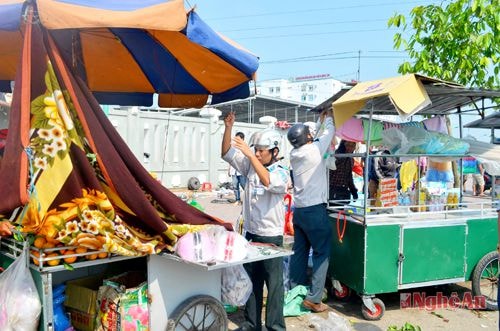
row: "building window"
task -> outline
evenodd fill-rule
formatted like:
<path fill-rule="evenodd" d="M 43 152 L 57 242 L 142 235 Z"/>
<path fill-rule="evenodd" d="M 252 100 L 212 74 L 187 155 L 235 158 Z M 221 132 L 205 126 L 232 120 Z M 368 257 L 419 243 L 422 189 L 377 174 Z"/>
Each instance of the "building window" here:
<path fill-rule="evenodd" d="M 301 97 L 301 101 L 304 101 L 305 103 L 307 95 L 302 95 Z"/>
<path fill-rule="evenodd" d="M 269 89 L 269 93 L 274 93 L 274 87 L 270 87 Z"/>
<path fill-rule="evenodd" d="M 313 101 L 314 99 L 314 95 L 308 95 L 308 101 Z"/>
<path fill-rule="evenodd" d="M 280 87 L 276 87 L 276 93 L 280 93 Z"/>
<path fill-rule="evenodd" d="M 308 91 L 313 91 L 315 88 L 315 86 L 311 85 L 308 86 Z"/>

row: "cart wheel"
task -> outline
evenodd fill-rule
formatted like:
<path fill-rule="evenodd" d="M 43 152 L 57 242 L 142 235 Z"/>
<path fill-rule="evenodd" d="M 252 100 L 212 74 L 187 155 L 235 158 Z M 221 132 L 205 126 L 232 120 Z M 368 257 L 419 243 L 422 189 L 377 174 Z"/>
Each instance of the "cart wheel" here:
<path fill-rule="evenodd" d="M 213 331 L 228 330 L 228 322 L 227 315 L 223 306 L 219 301 L 212 297 L 207 295 L 196 295 L 185 300 L 175 309 L 169 318 L 167 326 L 167 331 Z"/>
<path fill-rule="evenodd" d="M 374 312 L 367 308 L 363 303 L 361 311 L 363 316 L 366 320 L 379 320 L 384 315 L 385 311 L 385 306 L 382 300 L 381 300 L 377 298 L 373 298 L 372 301 L 376 311 Z"/>
<path fill-rule="evenodd" d="M 498 310 L 498 300 L 497 295 L 498 285 L 499 269 L 498 252 L 492 251 L 484 256 L 477 264 L 472 275 L 472 292 L 474 296 L 484 296 L 486 303 L 486 309 L 491 310 Z"/>
<path fill-rule="evenodd" d="M 348 302 L 352 295 L 352 293 L 351 289 L 344 284 L 343 283 L 339 283 L 341 287 L 340 291 L 333 286 L 331 288 L 331 295 L 336 299 L 343 302 Z"/>

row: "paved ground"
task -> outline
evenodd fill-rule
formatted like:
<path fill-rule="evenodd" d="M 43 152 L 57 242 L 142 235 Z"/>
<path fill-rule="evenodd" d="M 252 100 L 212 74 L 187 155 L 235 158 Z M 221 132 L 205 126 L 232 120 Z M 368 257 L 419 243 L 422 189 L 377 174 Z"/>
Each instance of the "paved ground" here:
<path fill-rule="evenodd" d="M 478 311 L 458 308 L 454 309 L 437 309 L 433 310 L 417 309 L 400 309 L 400 297 L 398 293 L 379 296 L 387 307 L 384 317 L 378 321 L 366 321 L 361 314 L 361 301 L 359 297 L 353 297 L 349 302 L 342 302 L 331 300 L 327 302 L 330 311 L 341 316 L 349 321 L 353 330 L 364 331 L 385 331 L 390 325 L 395 325 L 399 328 L 407 322 L 420 326 L 422 330 L 465 330 L 469 331 L 482 330 L 498 330 L 499 317 L 497 311 Z M 227 194 L 221 197 L 213 193 L 200 193 L 195 199 L 205 208 L 205 212 L 233 223 L 238 217 L 241 211 L 241 206 L 225 202 L 227 198 L 232 198 L 232 194 Z M 311 322 L 317 317 L 328 318 L 328 311 L 320 314 L 309 314 L 298 317 L 286 317 L 287 330 L 312 330 Z M 452 292 L 457 292 L 459 296 L 470 291 L 470 282 L 448 285 L 414 290 L 424 293 L 429 297 L 439 292 L 449 296 Z M 230 323 L 230 330 L 235 330 L 243 320 L 243 315 L 241 309 L 237 312 L 229 315 Z"/>

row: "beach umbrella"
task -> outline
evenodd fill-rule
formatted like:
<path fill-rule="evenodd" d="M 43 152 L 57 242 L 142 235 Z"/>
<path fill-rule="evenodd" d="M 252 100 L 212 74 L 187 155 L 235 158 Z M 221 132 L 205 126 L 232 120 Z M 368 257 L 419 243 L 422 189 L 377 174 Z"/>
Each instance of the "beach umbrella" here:
<path fill-rule="evenodd" d="M 76 76 L 84 80 L 100 104 L 135 105 L 152 106 L 154 93 L 158 94 L 158 102 L 160 107 L 201 107 L 208 102 L 213 104 L 249 96 L 249 83 L 258 67 L 257 57 L 213 30 L 192 10 L 186 10 L 182 0 L 93 1 L 85 0 L 0 0 L 0 91 L 8 92 L 18 69 L 23 37 L 26 24 L 37 24 L 46 30 L 57 46 L 64 60 Z M 28 10 L 33 10 L 33 20 L 27 23 Z"/>
<path fill-rule="evenodd" d="M 99 103 L 105 100 L 126 100 L 125 104 L 140 104 L 141 100 L 151 100 L 153 92 L 159 92 L 160 100 L 171 106 L 187 103 L 204 104 L 209 95 L 215 100 L 242 95 L 237 93 L 248 89 L 247 82 L 253 74 L 229 68 L 227 63 L 234 62 L 234 67 L 243 67 L 250 55 L 225 41 L 201 24 L 201 37 L 196 43 L 189 38 L 189 21 L 198 20 L 194 12 L 185 12 L 180 1 L 109 1 L 39 0 L 26 3 L 0 1 L 0 39 L 11 44 L 8 52 L 3 46 L 0 68 L 7 89 L 14 77 L 14 87 L 3 156 L 0 160 L 0 185 L 3 189 L 0 201 L 0 221 L 13 221 L 21 227 L 21 231 L 56 240 L 66 245 L 79 246 L 125 255 L 138 255 L 154 253 L 165 248 L 172 250 L 179 236 L 205 225 L 222 225 L 231 230 L 231 224 L 203 212 L 187 204 L 160 183 L 143 167 L 101 109 Z M 222 92 L 202 91 L 192 75 L 188 77 L 190 70 L 201 74 L 197 81 L 210 81 L 208 76 L 215 75 L 221 86 L 232 80 Z M 184 47 L 191 50 L 182 61 L 178 57 L 149 63 L 166 54 L 182 54 Z M 168 83 L 161 86 L 167 90 L 151 89 L 155 77 Z M 94 48 L 100 52 L 101 63 L 92 61 Z M 21 17 L 21 24 L 9 23 L 9 17 Z M 118 26 L 113 28 L 93 27 L 99 24 Z M 124 55 L 128 49 L 138 50 L 136 54 Z M 227 48 L 237 53 L 213 51 Z M 163 28 L 150 31 L 149 25 Z M 156 40 L 158 46 L 153 47 L 151 43 Z M 73 28 L 62 28 L 72 23 Z M 132 27 L 123 27 L 128 21 Z M 141 90 L 147 85 L 150 91 Z M 16 42 L 22 44 L 16 50 Z"/>

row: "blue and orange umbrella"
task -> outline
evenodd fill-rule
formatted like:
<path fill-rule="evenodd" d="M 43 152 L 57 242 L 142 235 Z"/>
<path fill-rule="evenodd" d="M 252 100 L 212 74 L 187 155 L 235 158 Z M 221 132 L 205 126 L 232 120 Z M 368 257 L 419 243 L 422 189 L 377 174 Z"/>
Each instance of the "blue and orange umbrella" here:
<path fill-rule="evenodd" d="M 158 102 L 161 107 L 200 107 L 208 102 L 213 104 L 249 96 L 249 81 L 253 79 L 258 66 L 258 58 L 246 50 L 215 32 L 192 10 L 186 11 L 182 0 L 93 1 L 89 0 L 0 0 L 0 91 L 8 91 L 17 71 L 28 8 L 33 8 L 34 14 L 33 24 L 40 24 L 53 38 L 63 57 L 75 75 L 83 79 L 98 101 L 103 104 L 134 105 L 151 106 L 155 92 L 159 95 Z"/>
<path fill-rule="evenodd" d="M 3 157 L 0 161 L 0 186 L 3 190 L 0 202 L 0 221 L 13 220 L 26 232 L 56 240 L 66 245 L 83 246 L 90 249 L 104 249 L 112 253 L 127 255 L 151 254 L 165 248 L 172 250 L 177 238 L 183 234 L 205 224 L 222 225 L 229 229 L 232 225 L 188 205 L 155 180 L 140 163 L 100 108 L 99 103 L 135 105 L 151 105 L 154 92 L 158 93 L 160 107 L 204 106 L 210 96 L 212 103 L 248 96 L 248 83 L 257 68 L 256 57 L 220 36 L 205 25 L 193 11 L 186 12 L 181 1 L 142 0 L 138 1 L 54 0 L 0 1 L 0 76 L 4 89 L 9 89 L 13 79 L 15 84 Z"/>

